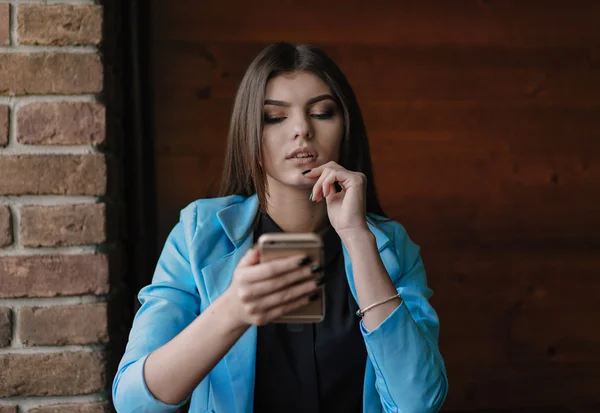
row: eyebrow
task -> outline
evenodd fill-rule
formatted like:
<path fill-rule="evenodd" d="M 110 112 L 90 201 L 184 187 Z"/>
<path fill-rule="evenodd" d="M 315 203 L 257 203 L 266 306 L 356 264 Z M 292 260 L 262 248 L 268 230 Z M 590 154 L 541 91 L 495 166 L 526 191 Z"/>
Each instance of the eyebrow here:
<path fill-rule="evenodd" d="M 325 100 L 331 100 L 335 102 L 336 101 L 333 96 L 332 96 L 328 94 L 323 94 L 325 95 L 320 95 L 312 98 L 307 101 L 307 105 L 312 105 L 318 102 Z M 270 105 L 288 107 L 292 105 L 288 102 L 278 100 L 266 99 L 265 98 L 264 105 Z"/>

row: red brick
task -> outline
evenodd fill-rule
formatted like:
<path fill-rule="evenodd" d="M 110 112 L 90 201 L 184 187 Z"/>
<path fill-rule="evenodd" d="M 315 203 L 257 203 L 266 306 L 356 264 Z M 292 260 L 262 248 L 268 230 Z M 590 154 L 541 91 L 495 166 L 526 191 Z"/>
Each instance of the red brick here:
<path fill-rule="evenodd" d="M 0 355 L 0 397 L 53 396 L 89 394 L 104 391 L 106 386 L 106 376 L 105 371 L 106 365 L 105 354 L 100 352 L 66 352 L 62 353 L 40 354 L 8 354 Z"/>
<path fill-rule="evenodd" d="M 53 102 L 49 103 L 36 103 L 25 106 L 19 110 L 17 123 L 18 127 L 18 142 L 26 144 L 61 145 L 96 144 L 104 142 L 105 136 L 105 110 L 103 105 L 95 103 L 80 103 Z"/>
<path fill-rule="evenodd" d="M 108 256 L 99 254 L 97 255 L 72 255 L 0 257 L 0 297 L 5 298 L 66 296 L 88 294 L 101 295 L 109 293 L 109 273 Z"/>
<path fill-rule="evenodd" d="M 0 194 L 11 195 L 34 194 L 87 195 L 103 195 L 106 191 L 107 172 L 105 157 L 101 154 L 92 154 L 90 155 L 22 155 L 0 156 L 0 182 Z"/>
<path fill-rule="evenodd" d="M 10 345 L 12 337 L 12 328 L 11 309 L 9 308 L 0 307 L 0 347 L 5 347 Z"/>
<path fill-rule="evenodd" d="M 17 408 L 17 406 L 0 406 L 0 413 L 18 413 Z"/>
<path fill-rule="evenodd" d="M 5 105 L 0 105 L 0 146 L 6 146 L 8 142 L 9 124 L 9 107 Z"/>
<path fill-rule="evenodd" d="M 106 240 L 106 212 L 105 204 L 80 204 L 76 205 L 40 206 L 26 206 L 21 208 L 20 212 L 21 216 L 20 234 L 22 245 L 29 247 L 48 247 L 99 244 Z"/>
<path fill-rule="evenodd" d="M 13 243 L 12 227 L 11 220 L 11 216 L 10 209 L 6 206 L 0 205 L 0 247 L 5 247 Z"/>
<path fill-rule="evenodd" d="M 57 405 L 46 406 L 28 410 L 28 413 L 110 413 L 110 407 L 108 402 L 99 402 L 101 403 L 79 404 Z"/>
<path fill-rule="evenodd" d="M 8 53 L 0 55 L 0 95 L 60 94 L 71 94 L 98 93 L 102 91 L 103 85 L 103 66 L 99 55 L 94 53 L 37 53 L 33 54 Z"/>
<path fill-rule="evenodd" d="M 21 4 L 18 9 L 19 34 L 19 43 L 24 44 L 49 45 L 76 45 L 89 44 L 96 45 L 100 43 L 102 36 L 102 6 L 94 5 L 61 5 Z"/>
<path fill-rule="evenodd" d="M 19 311 L 18 334 L 20 341 L 28 345 L 78 345 L 108 342 L 107 304 L 102 302 L 95 304 L 88 304 L 42 308 L 23 308 Z"/>
<path fill-rule="evenodd" d="M 7 4 L 0 4 L 0 46 L 4 46 L 9 45 L 10 41 L 10 6 Z"/>

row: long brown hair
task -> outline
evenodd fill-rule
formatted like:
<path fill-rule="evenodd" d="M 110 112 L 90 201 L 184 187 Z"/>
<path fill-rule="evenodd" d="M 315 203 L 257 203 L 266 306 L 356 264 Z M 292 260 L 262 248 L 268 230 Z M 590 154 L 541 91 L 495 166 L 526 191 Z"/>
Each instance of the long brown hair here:
<path fill-rule="evenodd" d="M 280 42 L 268 46 L 261 51 L 248 68 L 237 91 L 231 117 L 225 161 L 221 181 L 219 196 L 238 195 L 250 196 L 257 192 L 261 209 L 266 210 L 267 193 L 265 173 L 261 166 L 261 142 L 263 123 L 263 107 L 267 82 L 272 78 L 284 73 L 299 72 L 309 72 L 319 77 L 328 85 L 343 111 L 344 123 L 344 132 L 341 144 L 340 165 L 349 170 L 365 173 L 367 180 L 367 212 L 379 215 L 386 216 L 380 204 L 375 186 L 367 134 L 362 115 L 352 88 L 338 66 L 320 49 L 312 45 Z"/>

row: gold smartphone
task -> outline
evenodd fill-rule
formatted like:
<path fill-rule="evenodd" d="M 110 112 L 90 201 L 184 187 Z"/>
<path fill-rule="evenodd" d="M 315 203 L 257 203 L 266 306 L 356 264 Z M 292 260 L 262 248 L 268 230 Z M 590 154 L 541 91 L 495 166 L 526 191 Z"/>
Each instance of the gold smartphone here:
<path fill-rule="evenodd" d="M 310 256 L 312 260 L 311 266 L 321 265 L 323 258 L 323 243 L 321 238 L 318 234 L 312 233 L 267 233 L 261 235 L 257 241 L 257 245 L 260 252 L 260 261 L 261 263 L 300 254 L 301 255 Z M 325 312 L 325 300 L 324 285 L 317 290 L 318 297 L 306 305 L 291 312 L 273 321 L 275 323 L 318 323 L 324 320 Z"/>

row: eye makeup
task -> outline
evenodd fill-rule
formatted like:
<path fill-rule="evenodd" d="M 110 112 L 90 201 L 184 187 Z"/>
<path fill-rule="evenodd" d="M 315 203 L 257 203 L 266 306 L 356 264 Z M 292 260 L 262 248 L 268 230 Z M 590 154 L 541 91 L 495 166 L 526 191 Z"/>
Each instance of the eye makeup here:
<path fill-rule="evenodd" d="M 308 114 L 311 117 L 318 120 L 328 120 L 333 118 L 337 113 L 337 107 L 334 105 L 328 105 L 320 110 L 312 111 Z M 265 124 L 275 124 L 283 122 L 288 117 L 283 114 L 271 113 L 265 111 L 263 114 L 263 120 Z"/>

